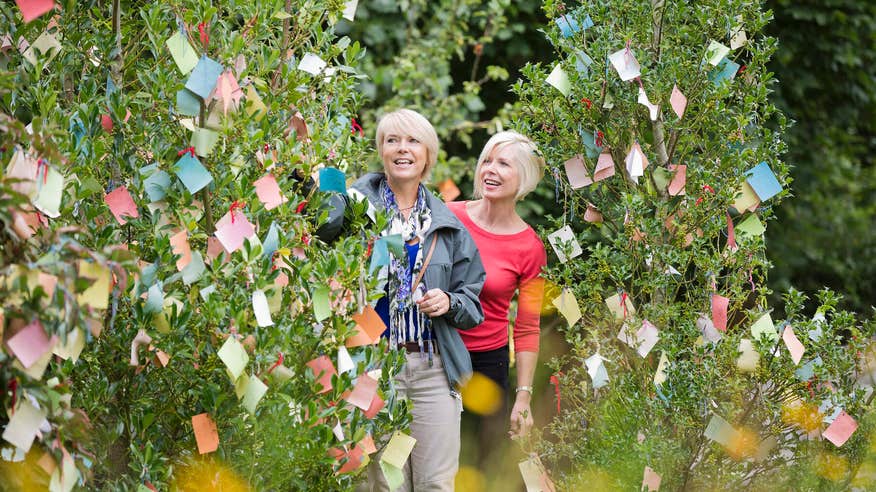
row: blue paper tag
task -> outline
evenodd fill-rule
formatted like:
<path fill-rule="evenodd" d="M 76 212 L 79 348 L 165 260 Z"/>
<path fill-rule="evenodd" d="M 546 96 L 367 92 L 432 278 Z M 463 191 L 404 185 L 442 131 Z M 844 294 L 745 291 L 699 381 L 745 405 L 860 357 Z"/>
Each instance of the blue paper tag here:
<path fill-rule="evenodd" d="M 270 227 L 266 235 L 262 245 L 263 249 L 263 255 L 270 257 L 279 247 L 279 240 L 280 230 L 275 221 L 273 222 Z"/>
<path fill-rule="evenodd" d="M 176 164 L 175 171 L 178 177 L 183 183 L 191 194 L 196 193 L 212 182 L 212 177 L 196 157 L 192 157 L 190 153 L 185 153 Z"/>
<path fill-rule="evenodd" d="M 219 76 L 221 75 L 223 68 L 221 64 L 205 56 L 202 56 L 193 70 L 184 88 L 189 90 L 204 99 L 208 97 L 215 87 Z"/>
<path fill-rule="evenodd" d="M 319 172 L 319 190 L 325 192 L 337 192 L 342 194 L 346 194 L 346 179 L 343 172 L 334 168 L 322 168 Z"/>
<path fill-rule="evenodd" d="M 782 188 L 775 175 L 769 166 L 766 162 L 762 162 L 745 173 L 748 175 L 747 181 L 757 195 L 759 199 L 763 202 L 781 192 Z"/>
<path fill-rule="evenodd" d="M 369 268 L 369 273 L 372 273 L 380 267 L 388 265 L 390 259 L 388 245 L 387 241 L 383 238 L 380 238 L 375 241 L 372 252 L 371 261 Z"/>
<path fill-rule="evenodd" d="M 180 89 L 176 95 L 176 112 L 181 115 L 190 116 L 200 116 L 200 107 L 201 103 L 197 96 L 192 92 L 186 89 Z"/>
<path fill-rule="evenodd" d="M 161 200 L 166 196 L 166 192 L 171 184 L 171 178 L 169 174 L 162 170 L 157 170 L 144 180 L 144 188 L 151 202 L 156 202 Z"/>
<path fill-rule="evenodd" d="M 708 72 L 708 77 L 716 86 L 722 84 L 720 83 L 726 80 L 733 80 L 740 67 L 740 65 L 724 57 L 715 68 Z"/>
<path fill-rule="evenodd" d="M 562 36 L 566 38 L 570 37 L 576 33 L 581 29 L 576 19 L 570 15 L 564 15 L 554 20 L 559 28 Z"/>

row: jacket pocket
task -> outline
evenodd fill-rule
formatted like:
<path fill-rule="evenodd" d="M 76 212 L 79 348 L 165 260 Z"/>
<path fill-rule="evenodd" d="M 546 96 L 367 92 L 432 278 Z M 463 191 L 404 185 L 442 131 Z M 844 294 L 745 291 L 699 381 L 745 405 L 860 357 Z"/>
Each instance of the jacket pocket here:
<path fill-rule="evenodd" d="M 446 291 L 450 289 L 451 265 L 448 263 L 435 262 L 434 258 L 427 267 L 427 270 L 424 278 L 427 290 L 437 288 Z"/>

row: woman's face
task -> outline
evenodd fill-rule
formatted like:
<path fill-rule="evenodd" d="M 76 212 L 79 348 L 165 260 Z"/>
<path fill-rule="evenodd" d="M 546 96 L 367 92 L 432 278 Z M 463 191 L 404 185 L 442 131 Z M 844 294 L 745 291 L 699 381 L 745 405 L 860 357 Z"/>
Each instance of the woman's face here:
<path fill-rule="evenodd" d="M 428 148 L 420 141 L 411 135 L 392 132 L 384 136 L 381 156 L 384 166 L 384 170 L 388 178 L 396 182 L 413 181 L 419 182 L 424 174 L 428 156 Z"/>
<path fill-rule="evenodd" d="M 520 177 L 518 169 L 513 160 L 513 153 L 511 147 L 507 145 L 500 148 L 494 149 L 481 165 L 478 177 L 481 181 L 483 196 L 487 200 L 515 199 L 520 185 Z"/>

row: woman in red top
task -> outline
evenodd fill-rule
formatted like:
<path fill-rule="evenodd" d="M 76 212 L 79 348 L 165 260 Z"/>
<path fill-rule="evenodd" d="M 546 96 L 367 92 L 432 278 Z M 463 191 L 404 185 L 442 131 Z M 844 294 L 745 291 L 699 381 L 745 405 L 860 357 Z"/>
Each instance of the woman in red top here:
<path fill-rule="evenodd" d="M 478 160 L 474 181 L 474 201 L 449 203 L 450 208 L 466 227 L 477 244 L 487 275 L 480 297 L 485 316 L 484 322 L 475 328 L 459 332 L 472 358 L 473 370 L 492 378 L 503 390 L 508 391 L 509 337 L 509 308 L 513 295 L 518 292 L 518 306 L 513 328 L 514 347 L 517 367 L 516 397 L 510 415 L 510 433 L 512 437 L 526 435 L 532 426 L 531 398 L 533 377 L 538 357 L 540 311 L 543 293 L 543 282 L 539 275 L 546 264 L 546 253 L 542 241 L 533 229 L 521 219 L 516 210 L 516 204 L 537 186 L 544 173 L 544 162 L 535 145 L 529 138 L 512 131 L 505 131 L 496 134 L 487 142 Z M 494 419 L 487 418 L 479 426 L 481 454 L 495 447 Z M 503 432 L 504 422 L 499 414 L 499 432 Z"/>

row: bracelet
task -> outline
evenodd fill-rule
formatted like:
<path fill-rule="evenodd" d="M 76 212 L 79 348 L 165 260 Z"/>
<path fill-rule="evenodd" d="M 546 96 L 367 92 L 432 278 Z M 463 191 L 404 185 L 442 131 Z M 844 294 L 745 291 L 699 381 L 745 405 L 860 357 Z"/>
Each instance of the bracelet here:
<path fill-rule="evenodd" d="M 531 395 L 533 392 L 533 387 L 531 386 L 518 386 L 515 392 L 518 393 L 522 391 L 525 391 L 530 393 Z"/>

